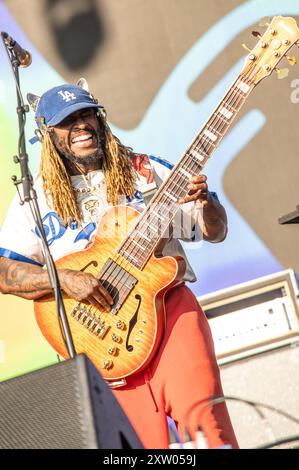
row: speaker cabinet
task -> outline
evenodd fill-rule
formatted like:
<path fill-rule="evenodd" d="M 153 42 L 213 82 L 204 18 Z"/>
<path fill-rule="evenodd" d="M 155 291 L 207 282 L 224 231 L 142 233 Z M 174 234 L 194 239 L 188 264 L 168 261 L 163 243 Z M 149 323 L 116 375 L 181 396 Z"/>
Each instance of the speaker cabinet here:
<path fill-rule="evenodd" d="M 299 445 L 299 346 L 294 343 L 288 346 L 275 349 L 234 362 L 220 366 L 223 387 L 225 396 L 232 396 L 267 405 L 256 408 L 240 401 L 228 400 L 227 403 L 230 415 L 239 444 L 240 448 L 255 448 L 279 439 L 287 438 L 293 435 L 298 435 L 298 441 L 283 445 L 283 447 L 294 447 Z M 258 414 L 258 409 L 262 412 L 263 416 Z"/>
<path fill-rule="evenodd" d="M 65 361 L 25 375 L 0 383 L 0 448 L 82 448 L 107 449 L 142 448 L 142 444 L 117 401 L 109 388 L 97 370 L 85 355 L 81 354 L 74 359 Z"/>

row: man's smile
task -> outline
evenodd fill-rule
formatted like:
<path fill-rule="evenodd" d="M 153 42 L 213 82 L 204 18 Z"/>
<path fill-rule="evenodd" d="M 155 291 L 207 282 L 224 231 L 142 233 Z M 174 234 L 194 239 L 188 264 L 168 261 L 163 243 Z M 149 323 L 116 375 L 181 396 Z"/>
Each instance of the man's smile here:
<path fill-rule="evenodd" d="M 71 139 L 71 143 L 72 147 L 78 148 L 85 148 L 90 146 L 94 146 L 96 140 L 94 135 L 95 134 L 88 131 L 84 131 L 84 132 L 77 135 Z"/>
<path fill-rule="evenodd" d="M 74 134 L 71 134 L 70 145 L 71 150 L 75 153 L 78 150 L 83 149 L 87 149 L 91 148 L 93 149 L 97 148 L 98 142 L 97 137 L 94 131 L 90 130 L 85 130 L 80 132 L 76 132 L 74 136 Z"/>

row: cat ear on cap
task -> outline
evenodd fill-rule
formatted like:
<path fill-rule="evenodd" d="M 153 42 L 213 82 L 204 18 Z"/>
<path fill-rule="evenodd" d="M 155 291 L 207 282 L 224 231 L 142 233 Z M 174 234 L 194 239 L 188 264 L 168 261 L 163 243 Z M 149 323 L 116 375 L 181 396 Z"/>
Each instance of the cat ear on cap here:
<path fill-rule="evenodd" d="M 83 89 L 88 92 L 90 91 L 89 88 L 89 86 L 87 80 L 85 78 L 81 77 L 77 82 L 76 84 Z"/>
<path fill-rule="evenodd" d="M 40 97 L 37 95 L 31 93 L 27 93 L 27 100 L 29 104 L 33 110 L 35 112 L 37 108 L 38 104 L 40 100 Z"/>

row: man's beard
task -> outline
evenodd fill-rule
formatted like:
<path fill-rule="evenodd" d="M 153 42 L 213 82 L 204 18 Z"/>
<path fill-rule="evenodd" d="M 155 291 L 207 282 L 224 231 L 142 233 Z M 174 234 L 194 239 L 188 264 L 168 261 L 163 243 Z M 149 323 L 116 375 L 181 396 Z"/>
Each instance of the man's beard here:
<path fill-rule="evenodd" d="M 72 152 L 70 150 L 64 149 L 59 151 L 62 157 L 73 163 L 81 165 L 85 165 L 87 166 L 93 163 L 97 162 L 101 162 L 104 156 L 104 152 L 101 145 L 95 150 L 95 152 L 90 155 L 82 157 L 78 156 L 77 156 Z"/>
<path fill-rule="evenodd" d="M 54 132 L 51 137 L 56 148 L 62 159 L 66 159 L 71 162 L 80 165 L 87 166 L 96 162 L 102 162 L 105 155 L 103 145 L 103 139 L 98 138 L 98 146 L 96 150 L 91 154 L 87 156 L 77 156 L 58 139 Z"/>

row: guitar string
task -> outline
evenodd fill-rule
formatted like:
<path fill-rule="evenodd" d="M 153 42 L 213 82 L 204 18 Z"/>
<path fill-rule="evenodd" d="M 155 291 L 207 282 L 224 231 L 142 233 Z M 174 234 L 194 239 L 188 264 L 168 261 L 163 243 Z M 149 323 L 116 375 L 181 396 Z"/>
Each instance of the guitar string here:
<path fill-rule="evenodd" d="M 146 215 L 136 226 L 138 237 L 135 236 L 133 243 L 128 238 L 119 250 L 120 254 L 124 256 L 128 255 L 139 259 L 136 261 L 144 263 L 147 255 L 146 249 L 151 248 L 156 242 L 155 238 L 147 241 L 149 242 L 145 242 L 144 237 L 148 238 L 149 233 L 147 231 L 150 227 L 160 239 L 161 232 L 163 235 L 163 233 L 169 224 L 170 217 L 166 217 L 163 215 L 154 207 L 152 213 Z M 178 171 L 177 176 L 170 182 L 163 189 L 178 199 L 178 196 L 182 197 L 182 188 L 183 182 L 185 187 L 187 182 L 185 177 Z M 194 170 L 198 167 L 202 169 L 204 164 L 198 165 L 192 158 L 191 153 L 198 149 L 202 149 L 203 144 L 201 139 L 199 139 L 199 145 L 192 145 L 184 159 L 181 160 L 180 165 L 182 167 L 189 163 L 189 172 L 194 174 L 198 173 Z M 170 201 L 168 195 L 164 193 L 160 197 L 155 203 L 165 204 L 171 216 L 174 212 L 177 204 L 173 201 Z M 142 244 L 144 253 L 140 253 L 138 249 Z M 145 223 L 146 225 L 145 231 L 141 228 L 138 227 Z M 212 146 L 211 144 L 208 149 L 207 144 L 206 147 L 207 153 Z M 224 124 L 222 119 L 221 125 L 228 125 L 229 123 Z M 153 223 L 155 223 L 155 229 L 153 230 Z M 159 230 L 156 225 L 160 224 Z M 133 249 L 129 249 L 133 246 Z M 180 189 L 175 189 L 176 187 Z"/>
<path fill-rule="evenodd" d="M 190 169 L 190 172 L 194 172 L 197 165 L 201 171 L 204 165 L 206 160 L 210 157 L 209 153 L 212 147 L 217 147 L 212 142 L 208 142 L 205 144 L 202 141 L 203 137 L 202 132 L 199 137 L 195 139 L 196 146 L 192 143 L 185 155 L 180 162 L 180 166 L 184 168 L 184 165 L 188 164 L 188 159 L 193 158 L 191 153 L 197 150 L 202 150 L 205 145 L 205 151 L 201 152 L 206 154 L 205 160 L 199 166 L 194 159 L 189 162 L 189 167 L 192 166 L 194 167 Z M 213 118 L 209 120 L 205 128 L 210 127 L 216 132 L 222 135 L 219 131 L 219 129 L 223 130 L 226 126 L 229 127 L 230 123 L 226 121 L 224 123 L 224 119 L 217 116 L 217 118 L 213 117 Z M 175 181 L 168 181 L 168 184 L 164 186 L 164 191 L 168 189 L 173 185 L 179 186 L 181 184 L 186 183 L 185 177 L 180 174 Z M 130 244 L 129 237 L 128 237 L 124 244 L 120 247 L 119 251 L 125 252 L 127 254 L 132 255 L 136 255 L 133 250 L 129 251 Z M 169 198 L 165 193 L 161 195 L 160 203 L 168 203 L 168 206 L 172 212 L 176 203 L 169 203 Z M 240 102 L 245 101 L 246 95 L 236 94 L 237 99 L 233 102 L 234 106 L 238 101 Z M 145 238 L 138 236 L 140 237 L 136 239 L 136 243 L 140 245 L 140 241 L 143 239 L 143 243 Z M 161 214 L 155 216 L 156 220 L 155 222 L 160 221 Z M 232 103 L 226 103 L 224 98 L 221 102 L 231 107 Z M 151 239 L 150 243 L 146 243 L 146 248 L 152 245 L 153 241 Z M 138 229 L 138 234 L 146 235 L 145 233 Z M 237 79 L 234 84 L 236 88 L 238 83 L 238 79 Z M 243 81 L 247 78 L 238 77 Z M 139 225 L 144 222 L 144 220 L 140 220 Z M 144 223 L 150 224 L 147 219 Z M 170 192 L 173 196 L 173 191 L 171 190 L 167 192 Z M 178 195 L 176 190 L 174 195 Z M 198 139 L 198 143 L 196 143 L 196 139 Z M 168 223 L 166 223 L 166 227 L 164 229 L 167 227 Z M 222 105 L 220 104 L 217 109 Z M 216 115 L 215 111 L 213 115 Z M 136 251 L 138 252 L 138 246 Z M 144 261 L 147 259 L 145 257 Z M 217 129 L 214 127 L 217 126 Z M 221 128 L 219 124 L 222 126 Z"/>
<path fill-rule="evenodd" d="M 198 165 L 200 170 L 202 169 L 205 163 L 210 157 L 208 154 L 215 145 L 211 142 L 205 143 L 205 151 L 204 153 L 208 155 L 203 162 L 199 166 L 192 158 L 191 152 L 197 151 L 202 149 L 204 145 L 202 141 L 202 133 L 195 139 L 196 146 L 193 142 L 187 151 L 185 155 L 178 164 L 182 167 L 188 163 L 188 159 L 192 159 L 188 166 L 194 167 L 189 170 L 191 173 L 196 171 L 194 170 Z M 132 242 L 129 241 L 129 236 L 120 248 L 118 252 L 122 251 L 126 254 L 131 255 L 135 257 L 134 246 L 142 241 L 145 246 L 145 249 L 151 246 L 154 240 L 150 240 L 149 243 L 144 243 L 144 237 L 139 235 L 139 234 L 146 235 L 142 230 L 138 230 L 139 239 L 137 239 L 135 244 L 133 240 L 133 250 L 128 251 Z M 219 132 L 220 127 L 219 124 L 222 126 L 221 130 L 223 130 L 226 126 L 229 127 L 230 123 L 217 116 L 217 118 L 214 117 L 210 119 L 205 127 L 212 127 L 214 131 Z M 178 186 L 181 184 L 186 183 L 185 177 L 180 174 L 179 177 L 176 177 L 176 181 L 168 181 L 164 188 L 163 187 L 164 191 L 170 188 L 173 184 Z M 172 212 L 176 203 L 169 203 L 169 197 L 164 193 L 161 197 L 159 203 L 168 203 L 168 206 Z M 236 93 L 233 89 L 232 94 L 237 98 L 233 103 L 234 105 L 239 102 L 245 101 L 246 95 L 241 95 Z M 241 82 L 248 79 L 244 77 L 240 76 L 235 82 L 231 89 L 237 86 L 239 78 Z M 226 102 L 224 98 L 217 109 L 223 104 L 232 107 L 232 102 Z M 149 225 L 148 219 L 144 221 L 141 218 L 134 228 L 136 231 L 136 227 L 144 222 Z M 160 217 L 156 215 L 155 217 L 158 222 L 160 221 Z M 168 221 L 163 229 L 164 231 L 167 226 Z M 149 215 L 148 214 L 142 218 L 144 219 Z M 176 190 L 175 195 L 179 196 Z M 138 245 L 136 251 L 138 255 Z M 143 259 L 139 256 L 139 261 Z M 168 191 L 173 194 L 172 190 Z M 211 125 L 215 122 L 214 126 Z M 215 111 L 213 114 L 216 115 Z M 198 139 L 198 144 L 196 141 Z M 143 262 L 147 259 L 145 258 Z M 217 129 L 214 127 L 217 126 Z"/>
<path fill-rule="evenodd" d="M 239 104 L 243 105 L 242 101 L 244 102 L 246 98 L 249 95 L 243 94 L 241 95 L 239 91 L 237 93 L 235 89 L 240 83 L 237 82 L 244 82 L 245 80 L 245 84 L 250 78 L 251 72 L 249 69 L 248 77 L 244 74 L 240 74 L 238 78 L 235 81 L 228 92 L 222 100 L 216 109 L 216 111 L 218 110 L 222 103 L 225 107 L 225 105 L 227 105 L 232 108 L 236 105 L 239 106 Z M 194 141 L 190 146 L 185 155 L 182 159 L 180 163 L 182 163 L 184 159 L 184 157 L 187 157 L 186 160 L 189 161 L 187 160 L 193 157 L 187 154 L 189 152 L 196 149 L 197 150 L 201 150 L 203 146 L 202 142 L 201 141 L 201 133 L 200 135 L 196 137 Z M 207 124 L 205 127 L 208 125 L 214 129 L 216 124 L 219 130 L 219 124 L 223 125 L 224 123 L 224 128 L 225 128 L 227 124 L 228 128 L 230 124 L 229 122 L 223 122 L 223 118 L 218 118 L 212 117 L 213 118 L 208 120 Z M 122 275 L 118 280 L 117 284 L 113 283 L 111 291 L 108 287 L 108 290 L 111 295 L 112 291 L 112 290 L 116 288 L 118 284 L 122 282 L 124 276 L 129 277 L 128 275 L 129 273 L 126 267 L 122 266 L 123 269 L 125 269 L 125 272 L 122 272 Z M 194 160 L 190 161 L 191 165 L 196 167 L 190 171 L 194 171 L 195 169 L 198 165 Z M 105 280 L 108 281 L 110 276 L 110 278 L 112 278 L 115 270 L 114 268 L 113 270 L 108 276 Z M 106 270 L 102 273 L 101 274 L 101 278 L 108 270 L 112 263 L 110 263 L 110 265 L 108 265 Z M 133 242 L 133 250 L 127 254 L 131 255 L 133 251 L 137 244 Z M 210 144 L 210 146 L 208 141 L 208 149 L 207 154 L 210 150 L 214 145 Z M 145 247 L 147 248 L 152 245 L 152 240 L 150 240 L 150 243 Z M 117 264 L 115 267 L 118 271 L 116 275 L 116 277 L 120 274 L 119 269 L 117 269 Z M 205 162 L 205 160 L 201 166 L 200 164 L 200 168 L 204 167 Z M 137 231 L 143 235 L 145 235 L 145 233 L 141 231 Z M 127 265 L 131 266 L 131 264 L 128 259 Z M 141 237 L 140 236 L 139 241 L 143 238 L 143 242 L 145 237 Z M 141 220 L 139 220 L 136 225 L 140 224 Z M 130 248 L 130 244 L 132 245 L 132 241 L 127 248 L 126 249 Z M 233 100 L 229 100 L 232 96 Z M 234 111 L 236 112 L 239 110 L 237 109 Z M 214 126 L 211 125 L 215 122 Z M 209 157 L 209 155 L 206 159 L 206 161 Z M 120 247 L 119 252 L 120 250 L 123 247 Z M 253 69 L 256 67 L 252 67 Z M 214 111 L 214 115 L 216 114 Z M 194 147 L 194 143 L 196 144 Z M 138 249 L 137 247 L 137 251 L 138 253 Z M 117 262 L 117 260 L 113 261 Z M 178 184 L 177 181 L 176 184 Z M 136 227 L 133 228 L 136 229 Z M 198 144 L 197 142 L 198 139 Z M 163 194 L 162 197 L 164 196 Z M 158 219 L 159 221 L 159 216 Z M 167 224 L 168 226 L 168 221 Z M 123 262 L 122 265 L 124 264 Z"/>
<path fill-rule="evenodd" d="M 114 264 L 114 268 L 108 277 L 107 276 L 105 280 L 109 282 L 109 277 L 115 280 L 115 276 L 114 272 L 116 266 L 117 274 L 116 272 L 117 283 L 111 283 L 112 289 L 107 289 L 111 295 L 114 288 L 117 293 L 117 287 L 120 283 L 121 286 L 119 290 L 119 293 L 124 284 L 130 278 L 130 274 L 127 270 L 123 271 L 124 267 L 123 268 L 116 264 L 112 260 L 108 265 L 106 272 L 108 271 L 112 263 Z M 238 82 L 238 79 L 242 77 L 240 75 L 231 88 L 232 90 L 232 95 L 234 99 L 233 104 L 238 106 L 240 102 L 245 101 L 246 95 L 243 96 L 239 94 L 236 94 L 234 88 Z M 190 155 L 187 153 L 198 148 L 199 143 L 199 149 L 201 149 L 203 145 L 200 139 L 200 134 L 191 145 L 185 155 L 181 160 L 182 164 L 184 157 L 188 156 L 187 157 L 187 162 L 189 158 L 190 160 Z M 224 126 L 224 130 L 227 124 L 228 128 L 230 124 L 229 122 L 223 122 L 223 118 L 219 119 L 218 118 L 218 122 Z M 209 126 L 210 128 L 213 120 L 209 119 L 205 127 Z M 224 105 L 233 106 L 227 102 L 224 98 L 220 104 L 224 102 Z M 98 324 L 96 315 L 95 317 L 96 322 L 93 326 L 92 331 L 96 330 L 95 326 Z M 195 169 L 198 165 L 194 160 L 190 162 L 193 166 L 195 163 Z M 207 151 L 207 160 L 209 157 L 209 151 L 212 146 L 210 145 Z M 90 306 L 90 313 L 94 314 L 93 313 L 93 306 Z M 89 327 L 95 322 L 89 320 Z M 201 168 L 205 165 L 205 160 L 200 167 Z M 95 308 L 97 314 L 99 315 L 99 311 Z M 125 263 L 128 264 L 131 268 L 131 263 Z M 216 109 L 216 112 L 219 108 L 219 105 Z M 113 300 L 115 301 L 114 296 L 112 295 Z M 100 315 L 99 319 L 103 321 Z M 237 113 L 238 109 L 235 110 Z M 120 273 L 122 275 L 119 277 Z M 198 139 L 198 143 L 196 142 Z M 196 143 L 194 146 L 194 142 Z M 126 278 L 124 281 L 124 277 Z M 149 243 L 152 244 L 152 242 Z M 213 129 L 214 131 L 214 126 Z M 190 170 L 193 171 L 195 170 Z"/>
<path fill-rule="evenodd" d="M 251 73 L 254 72 L 255 64 L 252 64 L 253 66 L 249 68 L 248 74 L 240 74 L 235 81 L 214 112 L 212 116 L 204 127 L 210 127 L 222 136 L 221 132 L 219 132 L 219 124 L 222 125 L 226 132 L 230 126 L 230 122 L 224 121 L 222 117 L 218 117 L 219 112 L 218 110 L 220 106 L 224 107 L 227 106 L 233 109 L 236 113 L 239 111 L 238 106 L 241 106 L 249 94 L 242 94 L 238 91 L 236 89 L 240 83 L 249 81 Z M 206 145 L 202 143 L 202 132 L 194 140 L 179 163 L 180 167 L 188 163 L 188 159 L 191 159 L 190 165 L 195 168 L 190 170 L 190 172 L 194 172 L 198 166 L 201 170 L 210 157 L 209 152 L 214 147 L 213 143 L 208 141 Z M 99 273 L 101 280 L 106 273 L 109 275 L 103 280 L 106 281 L 117 279 L 117 283 L 110 283 L 111 287 L 106 289 L 111 294 L 114 289 L 117 290 L 117 286 L 122 283 L 123 285 L 130 277 L 130 273 L 126 266 L 132 267 L 132 263 L 126 259 L 127 263 L 122 262 L 121 266 L 117 263 L 119 256 L 118 256 L 108 264 L 104 271 Z M 204 153 L 207 155 L 200 166 L 188 152 L 203 150 L 204 146 Z M 131 241 L 125 249 L 126 251 L 133 246 L 133 250 L 125 254 L 131 255 L 136 247 L 136 243 Z M 143 244 L 145 233 L 141 230 L 137 230 L 141 235 L 138 240 L 139 243 L 142 239 Z M 175 185 L 179 185 L 180 179 L 184 180 L 180 182 L 187 184 L 184 177 L 180 176 L 175 183 Z M 142 223 L 142 217 L 137 222 L 132 232 Z M 146 245 L 145 249 L 150 248 L 153 243 L 152 239 Z M 121 250 L 132 234 L 130 234 L 126 241 L 122 245 L 117 252 Z M 169 202 L 166 195 L 162 193 L 161 198 L 166 197 L 165 202 Z M 114 266 L 110 274 L 109 271 L 109 270 L 113 264 Z M 172 182 L 167 181 L 169 187 Z M 124 258 L 121 254 L 121 261 Z M 144 214 L 145 219 L 148 214 Z M 234 106 L 238 105 L 236 110 Z M 157 215 L 157 219 L 159 222 L 159 218 Z M 120 273 L 122 277 L 118 277 Z M 139 256 L 139 261 L 142 260 Z M 137 247 L 137 254 L 138 252 L 138 245 Z M 115 277 L 115 270 L 117 271 Z"/>

